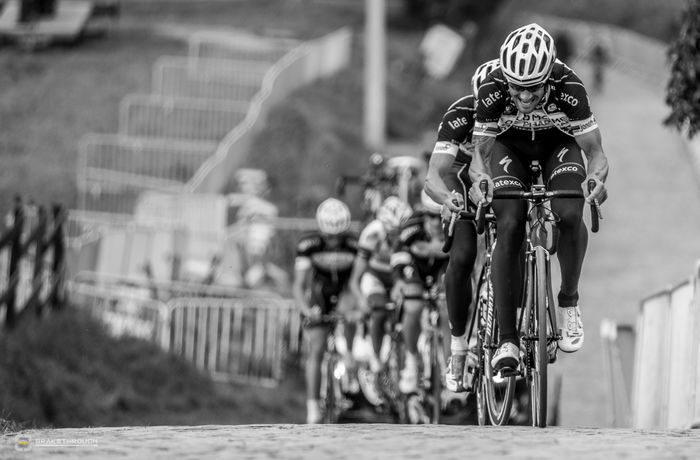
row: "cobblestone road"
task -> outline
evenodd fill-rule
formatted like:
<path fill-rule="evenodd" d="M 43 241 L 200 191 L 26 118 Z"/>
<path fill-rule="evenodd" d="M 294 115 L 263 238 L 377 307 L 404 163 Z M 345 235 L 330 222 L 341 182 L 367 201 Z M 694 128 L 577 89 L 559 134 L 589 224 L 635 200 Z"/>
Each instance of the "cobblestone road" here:
<path fill-rule="evenodd" d="M 250 425 L 228 426 L 91 428 L 78 429 L 32 430 L 6 436 L 0 454 L 0 458 L 27 459 L 166 459 L 253 459 L 354 460 L 377 459 L 387 460 L 436 459 L 445 460 L 455 458 L 517 460 L 536 459 L 540 460 L 613 459 L 655 460 L 662 459 L 697 459 L 700 452 L 700 430 L 678 431 L 644 431 L 624 429 L 571 428 L 487 427 L 439 425 L 417 426 L 382 424 L 347 424 L 343 425 Z M 60 445 L 66 443 L 79 444 L 83 447 Z M 19 444 L 18 440 L 26 440 L 28 444 Z M 45 444 L 59 445 L 51 448 Z"/>

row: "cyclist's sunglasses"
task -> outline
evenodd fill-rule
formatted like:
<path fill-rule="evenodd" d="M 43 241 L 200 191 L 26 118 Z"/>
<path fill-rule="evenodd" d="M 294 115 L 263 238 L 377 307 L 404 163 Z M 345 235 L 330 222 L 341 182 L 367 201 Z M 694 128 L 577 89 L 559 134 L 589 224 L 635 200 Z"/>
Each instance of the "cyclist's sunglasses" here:
<path fill-rule="evenodd" d="M 545 86 L 546 82 L 545 83 L 541 83 L 536 85 L 524 86 L 511 83 L 508 83 L 510 88 L 514 91 L 519 92 L 527 91 L 533 93 L 539 90 L 543 87 Z"/>

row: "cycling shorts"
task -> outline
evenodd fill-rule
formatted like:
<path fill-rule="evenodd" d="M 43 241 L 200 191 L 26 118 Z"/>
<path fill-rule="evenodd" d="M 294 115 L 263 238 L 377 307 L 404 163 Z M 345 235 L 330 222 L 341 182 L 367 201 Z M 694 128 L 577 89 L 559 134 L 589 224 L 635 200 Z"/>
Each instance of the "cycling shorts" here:
<path fill-rule="evenodd" d="M 510 138 L 502 139 L 497 137 L 493 149 L 490 164 L 494 186 L 494 190 L 520 189 L 525 190 L 530 187 L 531 176 L 529 165 L 534 160 L 539 161 L 542 171 L 542 176 L 545 184 L 549 190 L 579 190 L 586 175 L 582 152 L 574 138 L 563 133 L 540 140 L 534 141 L 527 139 Z"/>

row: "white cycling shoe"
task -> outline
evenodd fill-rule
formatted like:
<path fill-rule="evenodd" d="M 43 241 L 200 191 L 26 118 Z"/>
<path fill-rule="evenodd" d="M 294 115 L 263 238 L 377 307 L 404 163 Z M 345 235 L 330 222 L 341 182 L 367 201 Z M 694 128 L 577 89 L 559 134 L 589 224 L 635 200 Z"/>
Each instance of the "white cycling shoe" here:
<path fill-rule="evenodd" d="M 557 317 L 557 323 L 561 337 L 558 343 L 558 348 L 564 352 L 570 353 L 578 351 L 582 346 L 584 342 L 584 334 L 581 316 L 580 308 L 577 306 L 573 307 L 556 307 Z"/>
<path fill-rule="evenodd" d="M 503 369 L 515 369 L 518 367 L 520 360 L 520 350 L 518 346 L 511 342 L 504 342 L 496 351 L 491 361 L 491 365 L 496 371 L 500 371 Z"/>

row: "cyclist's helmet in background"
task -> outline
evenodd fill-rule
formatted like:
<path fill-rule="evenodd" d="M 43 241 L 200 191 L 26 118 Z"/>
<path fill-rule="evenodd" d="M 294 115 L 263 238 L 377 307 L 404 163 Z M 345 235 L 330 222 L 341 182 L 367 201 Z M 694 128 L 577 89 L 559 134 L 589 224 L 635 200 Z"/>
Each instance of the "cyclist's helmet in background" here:
<path fill-rule="evenodd" d="M 499 67 L 499 59 L 493 59 L 482 64 L 476 69 L 471 79 L 472 91 L 475 98 L 478 94 L 478 89 L 481 85 L 489 73 Z"/>
<path fill-rule="evenodd" d="M 371 154 L 369 158 L 370 166 L 375 168 L 379 167 L 383 165 L 385 160 L 384 156 L 380 153 L 379 152 L 375 152 Z"/>
<path fill-rule="evenodd" d="M 500 66 L 508 82 L 514 84 L 522 86 L 530 86 L 542 84 L 548 79 L 556 59 L 556 51 L 553 38 L 547 31 L 535 22 L 517 29 L 510 33 L 500 48 Z"/>
<path fill-rule="evenodd" d="M 421 190 L 421 206 L 424 211 L 428 214 L 434 216 L 441 216 L 441 205 L 435 201 L 427 194 L 425 190 Z"/>
<path fill-rule="evenodd" d="M 412 215 L 413 211 L 410 205 L 399 198 L 395 196 L 388 196 L 383 202 L 377 212 L 377 218 L 384 226 L 387 231 L 394 231 L 400 228 L 409 218 Z"/>
<path fill-rule="evenodd" d="M 351 223 L 351 214 L 347 205 L 338 199 L 332 198 L 328 198 L 319 205 L 316 212 L 316 219 L 320 231 L 327 235 L 336 235 L 341 234 L 349 230 Z"/>

